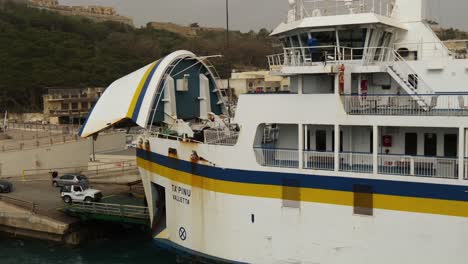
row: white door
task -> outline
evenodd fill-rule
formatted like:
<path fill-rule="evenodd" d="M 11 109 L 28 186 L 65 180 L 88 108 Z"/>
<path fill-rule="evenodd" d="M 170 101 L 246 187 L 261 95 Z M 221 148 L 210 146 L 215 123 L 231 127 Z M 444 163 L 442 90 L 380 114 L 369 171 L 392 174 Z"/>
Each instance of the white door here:
<path fill-rule="evenodd" d="M 84 200 L 84 194 L 82 188 L 79 186 L 72 186 L 72 193 L 71 191 L 72 196 L 72 200 L 76 200 L 80 201 Z"/>

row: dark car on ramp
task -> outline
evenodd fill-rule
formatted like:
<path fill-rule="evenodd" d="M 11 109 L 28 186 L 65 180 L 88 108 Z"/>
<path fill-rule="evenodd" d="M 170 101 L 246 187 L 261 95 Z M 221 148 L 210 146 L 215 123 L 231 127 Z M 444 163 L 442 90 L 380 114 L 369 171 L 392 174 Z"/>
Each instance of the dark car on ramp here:
<path fill-rule="evenodd" d="M 13 191 L 13 185 L 9 182 L 4 180 L 0 180 L 0 193 L 9 193 Z"/>

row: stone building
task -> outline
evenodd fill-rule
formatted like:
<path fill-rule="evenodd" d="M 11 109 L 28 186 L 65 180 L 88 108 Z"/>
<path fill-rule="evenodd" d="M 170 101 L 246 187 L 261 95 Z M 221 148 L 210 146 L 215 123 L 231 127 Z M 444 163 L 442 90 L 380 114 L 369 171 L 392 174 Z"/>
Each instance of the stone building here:
<path fill-rule="evenodd" d="M 202 32 L 222 32 L 226 30 L 222 28 L 202 27 L 198 26 L 185 26 L 173 23 L 167 22 L 150 22 L 146 25 L 154 29 L 161 30 L 165 30 L 171 32 L 188 37 L 194 37 L 198 35 Z"/>
<path fill-rule="evenodd" d="M 45 120 L 52 124 L 83 123 L 91 110 L 94 106 L 104 91 L 104 88 L 87 88 L 83 89 L 49 89 L 47 94 L 43 95 L 44 117 Z"/>
<path fill-rule="evenodd" d="M 59 5 L 59 4 L 58 0 L 30 0 L 30 2 L 31 4 L 43 7 L 58 7 Z"/>
<path fill-rule="evenodd" d="M 128 17 L 119 15 L 116 10 L 112 7 L 98 6 L 67 6 L 59 4 L 58 0 L 29 0 L 29 5 L 36 8 L 45 9 L 51 11 L 57 12 L 62 15 L 69 16 L 82 16 L 98 22 L 107 21 L 111 21 L 126 24 L 134 27 L 133 19 Z"/>
<path fill-rule="evenodd" d="M 232 72 L 230 80 L 230 87 L 234 92 L 237 97 L 241 94 L 250 93 L 275 93 L 290 92 L 290 82 L 289 78 L 285 78 L 280 76 L 271 75 L 269 71 L 250 71 L 248 72 Z M 221 80 L 221 89 L 226 90 L 227 88 L 227 80 Z"/>

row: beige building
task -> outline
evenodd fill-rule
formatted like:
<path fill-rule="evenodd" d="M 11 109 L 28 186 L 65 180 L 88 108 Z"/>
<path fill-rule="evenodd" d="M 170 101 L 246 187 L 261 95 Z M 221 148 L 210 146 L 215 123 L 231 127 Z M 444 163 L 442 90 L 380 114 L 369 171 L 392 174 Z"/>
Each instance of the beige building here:
<path fill-rule="evenodd" d="M 193 37 L 197 36 L 200 32 L 204 32 L 208 31 L 215 32 L 222 32 L 226 29 L 220 28 L 205 27 L 193 26 L 185 26 L 173 23 L 157 22 L 150 22 L 149 21 L 148 26 L 154 29 L 161 30 L 165 30 L 171 32 L 188 37 Z"/>
<path fill-rule="evenodd" d="M 285 78 L 281 76 L 277 76 L 271 75 L 269 71 L 254 71 L 250 72 L 232 72 L 230 82 L 230 86 L 234 91 L 236 96 L 247 93 L 271 93 L 290 92 L 290 82 L 289 78 Z M 222 89 L 227 90 L 227 80 L 221 80 Z"/>
<path fill-rule="evenodd" d="M 42 9 L 46 9 L 52 11 L 54 11 L 66 16 L 82 16 L 86 17 L 95 21 L 110 21 L 117 22 L 133 26 L 133 19 L 118 14 L 114 7 L 96 6 L 67 6 L 59 4 L 58 0 L 29 0 L 30 6 Z"/>
<path fill-rule="evenodd" d="M 30 3 L 34 5 L 45 7 L 58 7 L 59 5 L 59 4 L 58 0 L 30 0 Z"/>
<path fill-rule="evenodd" d="M 91 110 L 104 91 L 104 88 L 87 88 L 85 89 L 49 89 L 47 94 L 43 95 L 44 113 L 44 119 L 52 124 L 83 123 Z"/>

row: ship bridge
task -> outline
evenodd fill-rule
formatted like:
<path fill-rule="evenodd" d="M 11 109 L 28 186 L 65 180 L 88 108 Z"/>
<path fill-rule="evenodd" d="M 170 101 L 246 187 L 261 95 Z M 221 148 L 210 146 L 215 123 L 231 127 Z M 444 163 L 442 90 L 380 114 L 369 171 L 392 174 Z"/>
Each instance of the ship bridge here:
<path fill-rule="evenodd" d="M 267 57 L 271 72 L 274 74 L 291 77 L 291 83 L 298 84 L 293 90 L 312 89 L 314 83 L 323 81 L 324 90 L 331 91 L 341 83 L 340 94 L 348 96 L 345 101 L 358 100 L 355 96 L 383 95 L 387 96 L 407 96 L 419 107 L 426 111 L 439 104 L 433 95 L 444 93 L 464 92 L 464 82 L 451 76 L 464 76 L 468 67 L 466 60 L 466 42 L 453 44 L 440 41 L 429 25 L 424 20 L 424 0 L 407 1 L 399 0 L 291 0 L 287 20 L 280 24 L 271 34 L 279 38 L 284 51 Z M 461 101 L 458 97 L 451 95 L 450 100 L 456 102 Z M 450 83 L 442 83 L 443 80 L 451 79 Z M 460 52 L 460 44 L 465 48 Z"/>

